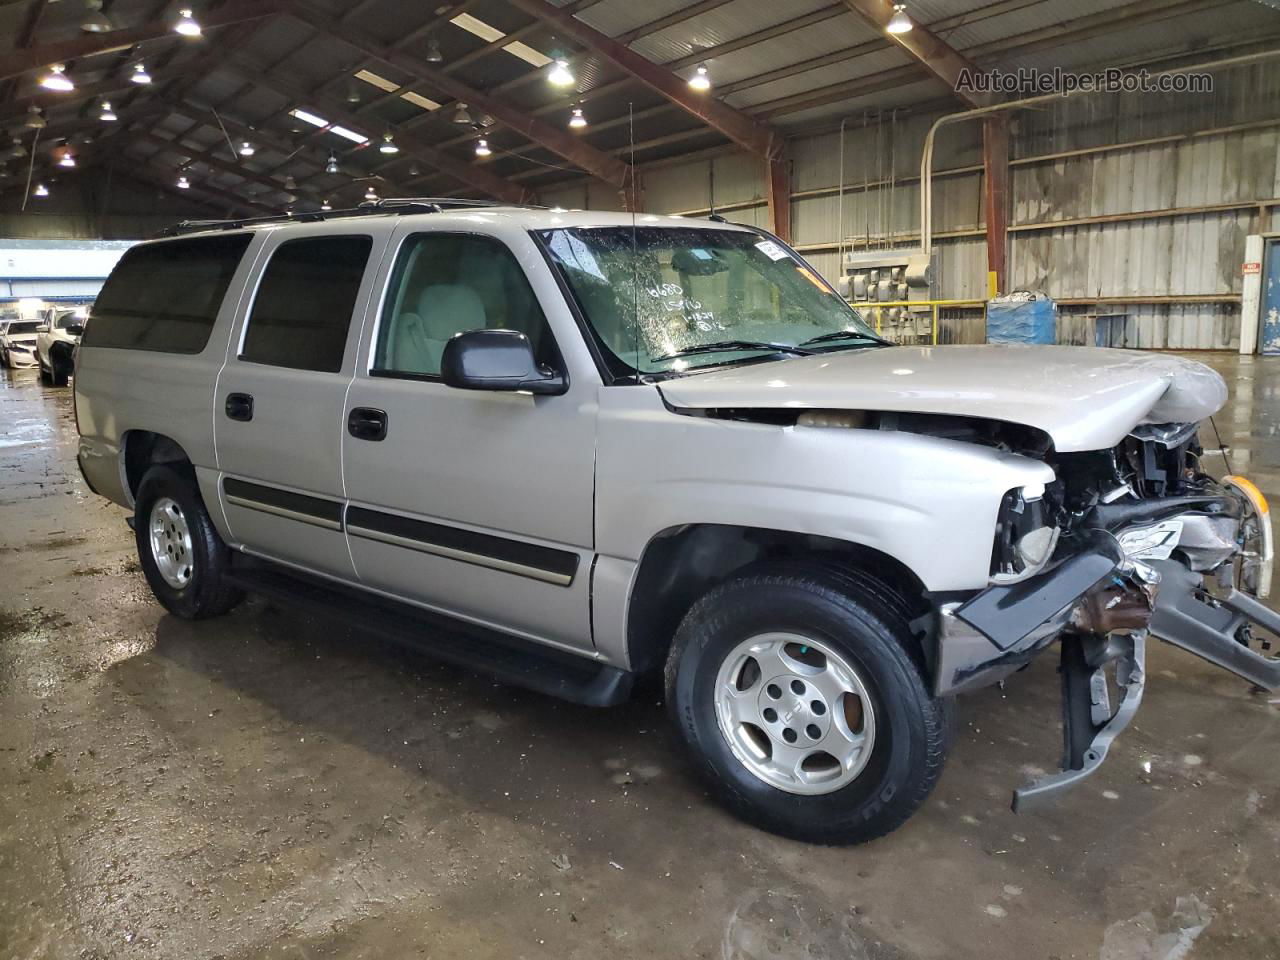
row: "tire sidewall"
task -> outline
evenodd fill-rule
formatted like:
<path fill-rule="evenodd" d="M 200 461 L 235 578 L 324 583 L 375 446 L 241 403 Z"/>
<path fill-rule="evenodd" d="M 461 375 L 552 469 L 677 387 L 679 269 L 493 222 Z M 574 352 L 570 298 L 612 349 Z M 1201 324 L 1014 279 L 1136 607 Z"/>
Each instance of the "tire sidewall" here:
<path fill-rule="evenodd" d="M 722 588 L 696 607 L 682 626 L 676 643 L 683 645 L 675 664 L 674 703 L 681 735 L 704 764 L 738 814 L 773 831 L 796 838 L 829 842 L 824 825 L 841 834 L 879 834 L 879 822 L 896 815 L 892 807 L 895 797 L 907 790 L 923 761 L 926 733 L 922 707 L 927 709 L 928 694 L 921 675 L 888 623 L 831 590 L 817 591 L 788 583 L 744 584 Z M 837 649 L 859 673 L 875 710 L 875 743 L 865 767 L 852 782 L 828 794 L 806 795 L 788 793 L 761 780 L 736 757 L 719 726 L 716 709 L 716 681 L 724 658 L 745 639 L 770 632 L 790 632 L 812 637 Z"/>

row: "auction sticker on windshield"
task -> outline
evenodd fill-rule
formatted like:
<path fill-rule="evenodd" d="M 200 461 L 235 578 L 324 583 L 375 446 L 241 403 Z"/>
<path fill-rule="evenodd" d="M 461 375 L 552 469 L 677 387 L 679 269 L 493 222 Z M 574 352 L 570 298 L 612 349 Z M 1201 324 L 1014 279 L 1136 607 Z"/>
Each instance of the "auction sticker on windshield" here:
<path fill-rule="evenodd" d="M 776 243 L 771 240 L 765 240 L 755 244 L 755 247 L 762 252 L 772 260 L 777 261 L 789 258 L 789 254 Z"/>

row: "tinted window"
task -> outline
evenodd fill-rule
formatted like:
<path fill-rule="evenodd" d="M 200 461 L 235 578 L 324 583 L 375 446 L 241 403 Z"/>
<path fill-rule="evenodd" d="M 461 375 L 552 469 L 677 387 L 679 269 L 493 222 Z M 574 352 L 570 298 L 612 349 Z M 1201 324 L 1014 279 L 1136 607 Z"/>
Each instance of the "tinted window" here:
<path fill-rule="evenodd" d="M 314 371 L 335 372 L 341 370 L 346 340 L 358 292 L 373 241 L 367 236 L 342 236 L 287 241 L 277 248 L 263 274 L 248 322 L 241 360 Z"/>
<path fill-rule="evenodd" d="M 472 235 L 428 234 L 409 238 L 398 256 L 379 331 L 373 371 L 387 375 L 438 376 L 444 344 L 456 333 L 485 328 L 513 329 L 527 334 L 540 363 L 557 364 L 555 346 L 545 318 L 525 275 L 507 245 L 493 238 Z"/>
<path fill-rule="evenodd" d="M 136 246 L 129 249 L 114 268 L 93 306 L 91 322 L 85 327 L 84 346 L 127 348 L 193 354 L 204 349 L 228 286 L 251 238 L 247 232 L 220 236 L 184 239 Z"/>

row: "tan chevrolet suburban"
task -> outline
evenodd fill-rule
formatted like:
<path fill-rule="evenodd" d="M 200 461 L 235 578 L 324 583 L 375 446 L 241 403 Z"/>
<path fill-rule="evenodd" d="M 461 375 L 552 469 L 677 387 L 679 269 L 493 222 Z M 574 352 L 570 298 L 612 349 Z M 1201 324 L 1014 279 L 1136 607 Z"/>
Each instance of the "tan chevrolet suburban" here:
<path fill-rule="evenodd" d="M 1267 503 L 1248 480 L 1206 474 L 1196 427 L 1224 403 L 1224 383 L 1205 366 L 1173 357 L 1089 348 L 905 347 L 885 343 L 797 252 L 764 231 L 722 222 L 415 199 L 318 214 L 184 225 L 126 252 L 94 305 L 79 352 L 75 388 L 81 470 L 93 490 L 130 509 L 143 571 L 158 600 L 176 616 L 202 619 L 229 611 L 248 590 L 313 605 L 520 685 L 600 707 L 624 700 L 638 675 L 665 670 L 667 705 L 676 730 L 717 797 L 740 816 L 780 834 L 825 844 L 863 842 L 902 825 L 936 784 L 951 738 L 956 694 L 999 681 L 1056 645 L 1063 674 L 1064 770 L 1017 792 L 1018 803 L 1052 795 L 1096 769 L 1145 688 L 1144 641 L 1155 635 L 1270 689 L 1280 684 L 1280 664 L 1249 648 L 1254 628 L 1277 631 L 1280 619 L 1256 599 L 1271 583 L 1271 530 Z"/>

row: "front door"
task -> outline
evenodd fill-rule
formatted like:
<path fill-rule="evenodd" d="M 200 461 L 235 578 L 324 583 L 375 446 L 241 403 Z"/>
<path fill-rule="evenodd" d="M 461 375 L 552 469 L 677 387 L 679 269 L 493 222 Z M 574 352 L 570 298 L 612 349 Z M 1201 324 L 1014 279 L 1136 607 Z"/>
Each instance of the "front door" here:
<path fill-rule="evenodd" d="M 354 230 L 344 235 L 309 236 L 283 230 L 269 239 L 260 281 L 235 330 L 226 363 L 218 379 L 214 413 L 222 506 L 233 538 L 253 552 L 325 574 L 352 579 L 354 574 L 342 531 L 343 492 L 341 454 L 345 394 L 350 383 L 361 319 L 369 293 L 382 241 L 375 233 Z"/>
<path fill-rule="evenodd" d="M 586 376 L 571 379 L 566 395 L 546 396 L 454 389 L 440 381 L 440 359 L 445 342 L 457 332 L 485 328 L 511 328 L 528 334 L 540 361 L 564 368 L 554 334 L 528 276 L 504 240 L 479 233 L 411 232 L 407 225 L 392 243 L 399 242 L 376 329 L 368 333 L 346 406 L 348 422 L 342 441 L 348 498 L 347 536 L 358 577 L 367 585 L 467 619 L 567 646 L 590 649 L 589 609 L 596 388 Z M 524 261 L 546 270 L 535 254 Z"/>

